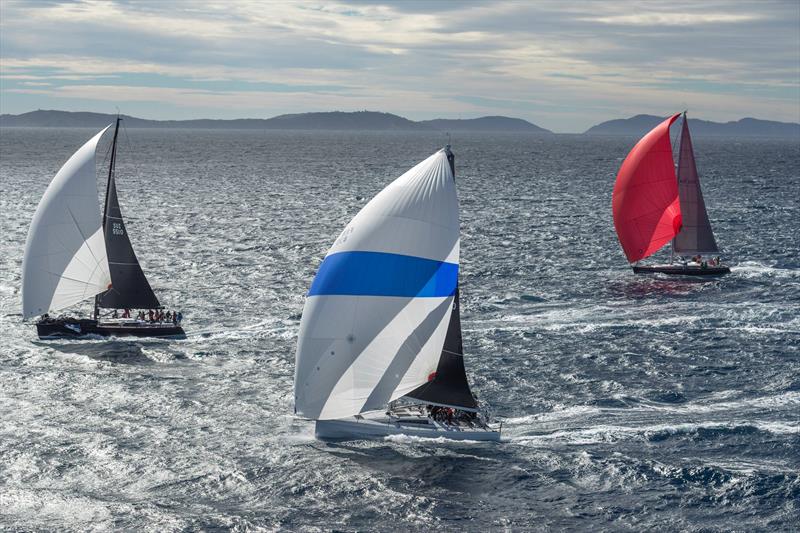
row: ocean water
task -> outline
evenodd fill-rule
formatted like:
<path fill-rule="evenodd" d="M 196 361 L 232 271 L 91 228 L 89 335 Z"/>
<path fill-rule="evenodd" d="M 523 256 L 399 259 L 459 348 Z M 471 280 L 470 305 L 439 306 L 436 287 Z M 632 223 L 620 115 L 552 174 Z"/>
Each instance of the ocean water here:
<path fill-rule="evenodd" d="M 462 316 L 467 366 L 474 391 L 504 423 L 501 444 L 447 442 L 406 438 L 332 444 L 314 440 L 312 423 L 292 416 L 294 350 L 304 295 L 327 248 L 356 211 L 391 180 L 447 142 L 442 134 L 128 130 L 121 135 L 117 182 L 134 248 L 161 301 L 184 312 L 187 340 L 105 340 L 39 341 L 20 315 L 20 267 L 27 228 L 38 200 L 57 169 L 94 132 L 80 129 L 8 129 L 0 137 L 0 530 L 100 530 L 123 528 L 151 531 L 212 530 L 394 531 L 683 530 L 791 531 L 800 528 L 800 150 L 797 142 L 694 139 L 698 165 L 712 223 L 733 272 L 720 280 L 703 281 L 633 276 L 616 241 L 610 214 L 611 189 L 618 166 L 636 139 L 459 134 L 453 137 L 462 219 Z"/>

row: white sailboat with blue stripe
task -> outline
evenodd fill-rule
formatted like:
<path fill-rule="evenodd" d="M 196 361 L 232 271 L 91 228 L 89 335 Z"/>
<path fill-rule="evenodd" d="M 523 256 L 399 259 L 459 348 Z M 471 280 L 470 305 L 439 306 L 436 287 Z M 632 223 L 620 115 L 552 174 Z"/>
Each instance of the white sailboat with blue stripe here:
<path fill-rule="evenodd" d="M 464 369 L 458 301 L 459 219 L 453 156 L 448 146 L 421 162 L 391 183 L 362 209 L 345 228 L 326 255 L 309 290 L 302 317 L 296 357 L 295 390 L 295 413 L 316 421 L 317 437 L 340 439 L 380 437 L 394 434 L 476 440 L 499 440 L 499 431 L 488 423 L 470 389 Z"/>

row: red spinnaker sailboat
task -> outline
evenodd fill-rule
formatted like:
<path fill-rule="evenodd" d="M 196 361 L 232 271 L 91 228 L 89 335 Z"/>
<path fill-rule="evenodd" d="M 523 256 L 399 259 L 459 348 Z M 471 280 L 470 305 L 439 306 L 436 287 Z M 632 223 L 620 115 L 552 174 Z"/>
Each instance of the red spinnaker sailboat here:
<path fill-rule="evenodd" d="M 697 173 L 687 119 L 684 112 L 678 170 L 676 174 L 670 138 L 670 127 L 682 114 L 676 114 L 663 121 L 647 134 L 635 145 L 622 164 L 617 176 L 612 199 L 614 224 L 622 248 L 635 273 L 658 273 L 688 275 L 719 275 L 729 272 L 729 268 L 720 264 L 718 257 L 705 262 L 701 255 L 719 253 L 707 214 Z M 646 266 L 637 263 L 658 251 L 669 242 L 673 243 L 670 264 Z M 672 261 L 677 253 L 679 261 Z"/>

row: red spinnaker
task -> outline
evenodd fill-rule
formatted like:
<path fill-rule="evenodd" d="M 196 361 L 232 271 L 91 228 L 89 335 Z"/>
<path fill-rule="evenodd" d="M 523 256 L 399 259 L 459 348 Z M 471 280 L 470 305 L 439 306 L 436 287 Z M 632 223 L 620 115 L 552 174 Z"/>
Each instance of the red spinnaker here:
<path fill-rule="evenodd" d="M 681 114 L 675 114 L 654 128 L 635 145 L 622 164 L 617 176 L 612 199 L 614 223 L 619 240 L 629 262 L 634 262 L 650 256 L 667 243 L 681 230 L 681 216 L 676 176 L 669 133 L 670 126 Z"/>

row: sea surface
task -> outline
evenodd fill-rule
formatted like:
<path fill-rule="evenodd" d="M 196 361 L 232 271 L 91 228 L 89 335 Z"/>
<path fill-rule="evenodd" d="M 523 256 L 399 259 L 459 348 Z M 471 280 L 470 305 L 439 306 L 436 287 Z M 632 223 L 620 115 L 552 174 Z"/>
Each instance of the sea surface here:
<path fill-rule="evenodd" d="M 312 423 L 293 416 L 292 395 L 295 345 L 305 293 L 328 247 L 352 216 L 386 184 L 448 142 L 441 133 L 393 133 L 128 130 L 121 133 L 117 182 L 124 214 L 139 259 L 163 303 L 183 311 L 186 341 L 103 339 L 40 342 L 20 314 L 20 267 L 28 225 L 41 195 L 60 165 L 95 132 L 84 129 L 3 129 L 0 138 L 0 530 L 188 530 L 415 531 L 674 530 L 795 531 L 800 530 L 800 143 L 790 141 L 694 139 L 698 164 L 712 225 L 733 273 L 721 279 L 705 281 L 636 276 L 629 269 L 614 234 L 610 206 L 614 174 L 636 138 L 454 134 L 462 231 L 461 288 L 466 362 L 473 390 L 504 424 L 500 444 L 397 438 L 377 441 L 330 444 L 314 440 Z M 100 194 L 108 139 L 97 150 Z"/>

